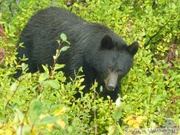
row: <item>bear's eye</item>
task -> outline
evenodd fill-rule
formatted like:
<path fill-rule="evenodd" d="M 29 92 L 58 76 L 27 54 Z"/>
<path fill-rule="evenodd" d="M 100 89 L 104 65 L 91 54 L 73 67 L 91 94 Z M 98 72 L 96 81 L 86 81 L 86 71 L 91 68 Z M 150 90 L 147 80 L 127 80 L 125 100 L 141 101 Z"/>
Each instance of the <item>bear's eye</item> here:
<path fill-rule="evenodd" d="M 114 69 L 111 67 L 112 66 L 108 67 L 108 71 L 112 71 Z"/>
<path fill-rule="evenodd" d="M 119 69 L 117 71 L 118 74 L 122 73 L 122 71 L 123 70 Z"/>

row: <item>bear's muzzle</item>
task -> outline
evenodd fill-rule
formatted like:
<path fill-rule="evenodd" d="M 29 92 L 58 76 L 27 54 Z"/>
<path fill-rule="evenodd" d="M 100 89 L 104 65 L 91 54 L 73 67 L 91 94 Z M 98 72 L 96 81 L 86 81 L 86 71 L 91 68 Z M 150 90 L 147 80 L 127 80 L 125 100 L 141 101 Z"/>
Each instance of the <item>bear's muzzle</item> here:
<path fill-rule="evenodd" d="M 112 71 L 104 81 L 105 83 L 106 89 L 110 91 L 114 91 L 114 90 L 116 87 L 117 86 L 118 74 L 117 74 L 113 72 Z"/>

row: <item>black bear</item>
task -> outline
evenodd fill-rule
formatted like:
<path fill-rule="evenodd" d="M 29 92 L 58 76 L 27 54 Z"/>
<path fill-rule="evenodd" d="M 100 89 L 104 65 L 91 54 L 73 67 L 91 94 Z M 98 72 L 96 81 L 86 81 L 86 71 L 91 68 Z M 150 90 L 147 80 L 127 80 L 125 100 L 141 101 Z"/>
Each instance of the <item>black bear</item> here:
<path fill-rule="evenodd" d="M 57 63 L 61 64 L 65 64 L 63 71 L 67 78 L 74 77 L 74 71 L 77 71 L 82 65 L 83 69 L 85 90 L 82 92 L 87 93 L 92 84 L 96 80 L 99 86 L 98 86 L 97 90 L 100 94 L 101 97 L 107 98 L 108 94 L 114 102 L 117 99 L 120 92 L 120 82 L 123 77 L 128 73 L 130 69 L 133 65 L 133 58 L 136 53 L 138 49 L 138 42 L 133 42 L 129 47 L 125 41 L 106 26 L 96 23 L 91 23 L 86 21 L 75 15 L 69 11 L 63 8 L 51 7 L 38 12 L 33 16 L 31 18 L 23 30 L 20 38 L 18 43 L 23 43 L 24 47 L 19 47 L 17 57 L 22 58 L 24 54 L 28 59 L 26 62 L 29 67 L 29 72 L 35 73 L 38 69 L 42 71 L 42 64 L 52 66 L 53 64 L 53 55 L 55 55 L 58 45 L 57 41 L 60 37 L 60 33 L 65 33 L 70 43 L 70 48 L 66 51 L 61 53 L 60 57 L 57 59 Z M 21 75 L 21 71 L 17 71 L 16 78 Z M 100 86 L 104 89 L 100 92 Z M 80 97 L 77 93 L 76 98 Z"/>

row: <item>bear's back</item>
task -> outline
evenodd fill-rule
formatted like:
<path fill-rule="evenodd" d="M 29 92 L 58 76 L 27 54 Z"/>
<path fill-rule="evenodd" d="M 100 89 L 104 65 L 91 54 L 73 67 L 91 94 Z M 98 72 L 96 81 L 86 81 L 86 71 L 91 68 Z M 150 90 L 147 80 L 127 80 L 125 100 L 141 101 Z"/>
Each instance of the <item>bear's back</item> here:
<path fill-rule="evenodd" d="M 41 10 L 38 12 L 33 16 L 32 17 L 30 21 L 32 20 L 33 22 L 33 20 L 38 22 L 39 21 L 43 21 L 43 23 L 47 22 L 48 20 L 51 24 L 54 23 L 67 23 L 67 25 L 70 21 L 72 24 L 81 23 L 84 21 L 84 20 L 79 17 L 78 16 L 63 8 L 53 7 L 52 7 L 45 9 Z M 40 20 L 38 19 L 39 17 L 40 19 Z M 72 19 L 73 21 L 73 22 L 71 21 Z"/>

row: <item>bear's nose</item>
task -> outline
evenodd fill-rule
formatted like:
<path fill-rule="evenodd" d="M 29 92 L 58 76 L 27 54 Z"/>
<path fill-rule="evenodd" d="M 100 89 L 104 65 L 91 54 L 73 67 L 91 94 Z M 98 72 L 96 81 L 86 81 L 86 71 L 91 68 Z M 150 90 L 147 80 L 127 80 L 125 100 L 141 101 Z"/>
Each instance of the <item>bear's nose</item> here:
<path fill-rule="evenodd" d="M 115 89 L 117 84 L 118 76 L 116 73 L 112 72 L 108 75 L 107 79 L 105 79 L 105 83 L 106 89 L 110 91 L 114 91 L 114 89 Z"/>
<path fill-rule="evenodd" d="M 114 91 L 115 87 L 115 84 L 113 83 L 108 83 L 107 89 L 110 91 Z"/>

